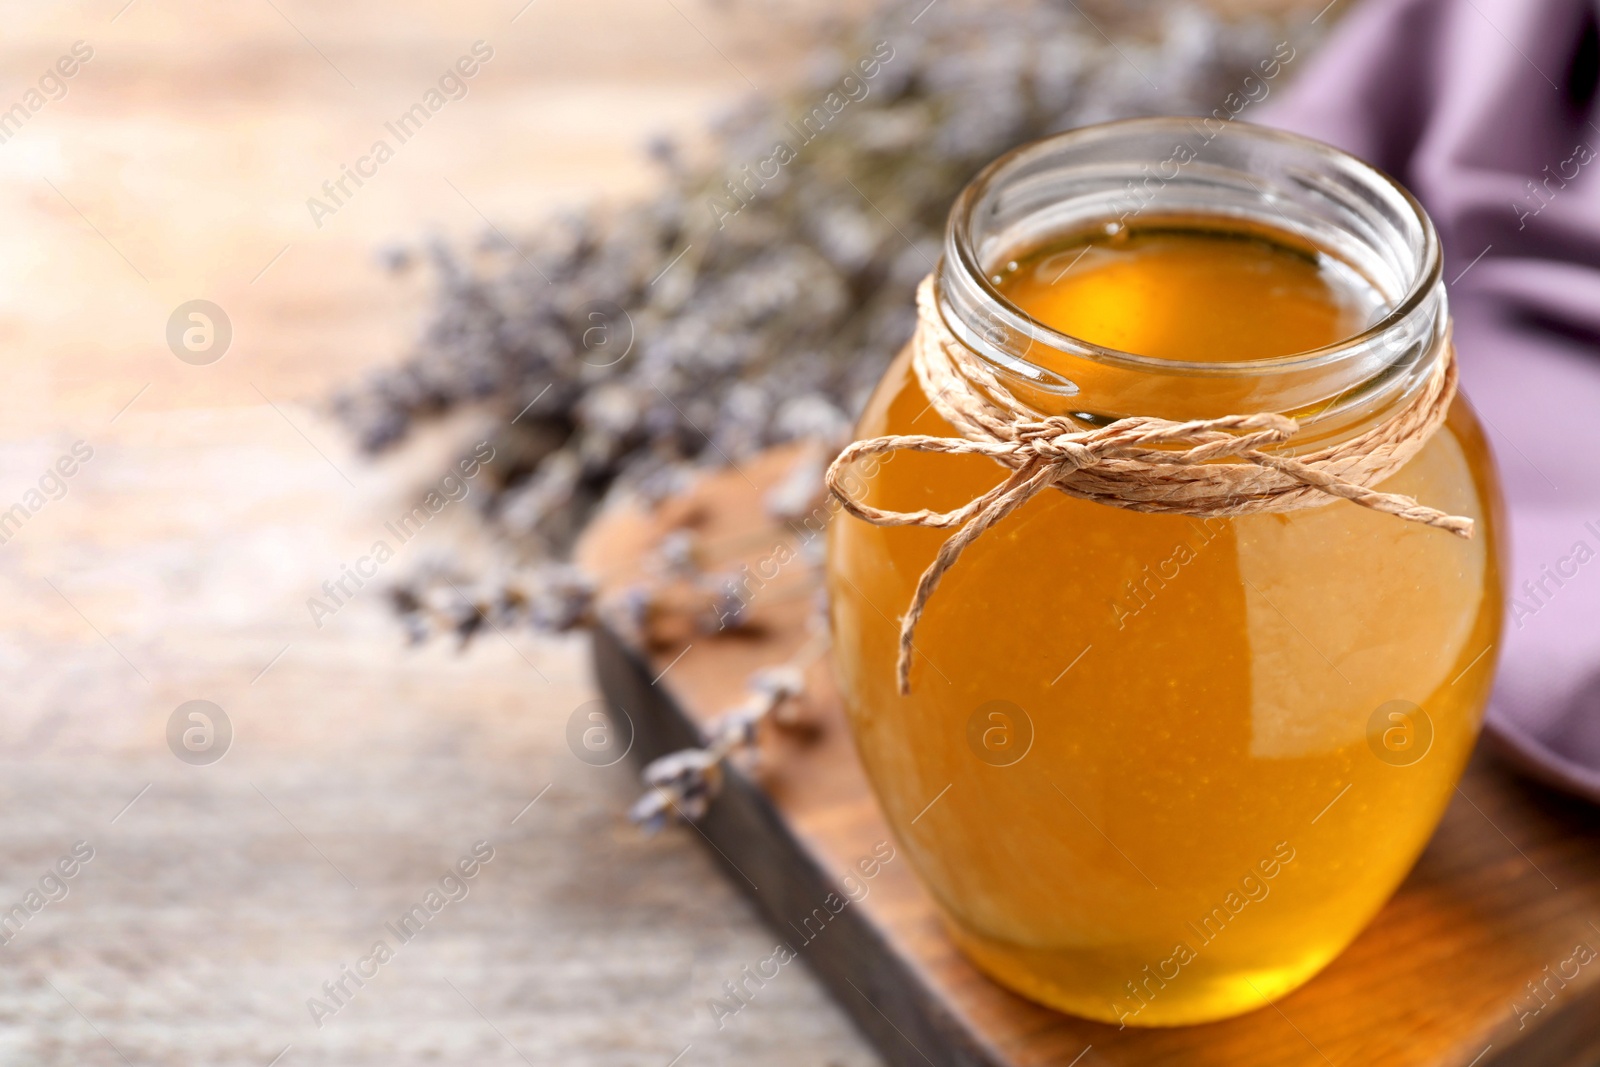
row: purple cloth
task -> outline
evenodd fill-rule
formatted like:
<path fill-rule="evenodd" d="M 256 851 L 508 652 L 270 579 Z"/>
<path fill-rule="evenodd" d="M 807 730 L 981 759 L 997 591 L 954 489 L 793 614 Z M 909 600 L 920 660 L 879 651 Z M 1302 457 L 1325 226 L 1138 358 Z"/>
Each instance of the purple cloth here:
<path fill-rule="evenodd" d="M 1596 80 L 1600 57 L 1595 6 L 1584 0 L 1369 0 L 1356 6 L 1263 121 L 1340 146 L 1395 176 L 1422 200 L 1441 234 L 1464 387 L 1486 424 L 1501 470 L 1510 512 L 1511 569 L 1505 639 L 1486 729 L 1514 761 L 1544 780 L 1600 803 L 1600 173 Z"/>

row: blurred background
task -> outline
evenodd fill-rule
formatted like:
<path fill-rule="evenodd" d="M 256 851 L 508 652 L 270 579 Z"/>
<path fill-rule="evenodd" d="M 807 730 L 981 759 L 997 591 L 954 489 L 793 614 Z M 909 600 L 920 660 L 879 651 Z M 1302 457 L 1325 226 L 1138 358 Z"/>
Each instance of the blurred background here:
<path fill-rule="evenodd" d="M 701 1006 L 727 976 L 771 953 L 771 937 L 683 826 L 646 838 L 625 817 L 638 783 L 628 763 L 596 769 L 573 757 L 564 734 L 570 713 L 593 695 L 584 639 L 466 620 L 478 639 L 409 642 L 388 590 L 417 572 L 477 574 L 505 566 L 508 513 L 541 555 L 558 555 L 566 538 L 547 519 L 601 499 L 614 477 L 531 504 L 526 479 L 486 475 L 402 545 L 387 533 L 478 440 L 514 457 L 531 446 L 505 429 L 539 390 L 480 361 L 407 394 L 382 375 L 410 356 L 466 351 L 437 332 L 461 292 L 428 249 L 452 248 L 456 268 L 521 286 L 551 267 L 541 229 L 560 214 L 645 201 L 731 151 L 753 96 L 804 99 L 874 10 L 864 3 L 667 0 L 368 2 L 98 0 L 11 8 L 4 33 L 0 109 L 0 325 L 8 374 L 0 400 L 0 509 L 23 504 L 0 549 L 5 690 L 0 719 L 0 906 L 48 897 L 0 946 L 0 1064 L 734 1063 L 867 1065 L 878 1061 L 804 970 L 790 968 L 731 1026 L 716 1032 Z M 1292 26 L 1308 49 L 1341 11 L 1292 0 L 1201 7 L 1067 3 L 1052 6 L 1098 49 L 1103 91 L 1071 98 L 1077 115 L 1177 109 L 1204 88 L 1201 53 Z M 980 139 L 900 214 L 855 209 L 904 256 L 924 246 L 954 188 L 997 147 Z M 344 979 L 394 919 L 450 875 L 448 906 L 359 989 Z M 386 130 L 469 56 L 474 68 L 403 141 Z M 990 17 L 968 0 L 890 6 L 928 28 Z M 877 371 L 870 367 L 814 387 L 839 412 Z M 399 548 L 336 596 L 328 591 L 383 538 Z M 691 233 L 636 268 L 635 291 L 650 289 Z M 705 459 L 692 449 L 641 469 L 641 481 Z M 881 255 L 897 308 L 916 278 Z M 895 319 L 857 341 L 891 355 Z M 360 164 L 380 137 L 397 146 L 392 159 Z M 307 1007 L 311 998 L 341 1005 L 330 1019 Z"/>

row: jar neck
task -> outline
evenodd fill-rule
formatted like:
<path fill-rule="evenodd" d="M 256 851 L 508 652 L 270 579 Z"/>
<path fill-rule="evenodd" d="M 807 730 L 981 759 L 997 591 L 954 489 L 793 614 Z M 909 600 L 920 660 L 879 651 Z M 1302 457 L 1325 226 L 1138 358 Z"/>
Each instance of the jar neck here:
<path fill-rule="evenodd" d="M 1270 411 L 1301 421 L 1292 451 L 1323 446 L 1365 430 L 1408 401 L 1443 359 L 1448 341 L 1448 313 L 1436 233 L 1419 204 L 1390 178 L 1346 154 L 1310 140 L 1237 122 L 1213 131 L 1190 119 L 1139 119 L 1088 127 L 1024 146 L 994 162 L 965 189 L 952 209 L 935 280 L 940 310 L 952 334 L 990 365 L 1017 397 L 1047 415 L 1068 415 L 1091 427 L 1135 415 L 1185 420 Z M 1365 278 L 1381 296 L 1387 311 L 1365 332 L 1325 348 L 1267 359 L 1196 364 L 1106 349 L 1057 331 L 1030 317 L 1005 298 L 991 279 L 999 266 L 1064 235 L 1176 216 L 1277 230 L 1336 259 Z"/>

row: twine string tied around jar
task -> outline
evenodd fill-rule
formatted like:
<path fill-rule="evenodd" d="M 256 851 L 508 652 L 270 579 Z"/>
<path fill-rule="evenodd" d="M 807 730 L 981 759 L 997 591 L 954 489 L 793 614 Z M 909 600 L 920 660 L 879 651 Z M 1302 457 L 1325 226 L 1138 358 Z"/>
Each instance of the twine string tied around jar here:
<path fill-rule="evenodd" d="M 1101 504 L 1145 512 L 1211 517 L 1300 510 L 1344 498 L 1369 509 L 1471 538 L 1475 521 L 1422 505 L 1410 497 L 1370 489 L 1408 462 L 1446 419 L 1457 388 L 1457 369 L 1451 345 L 1413 399 L 1377 426 L 1338 444 L 1298 458 L 1262 450 L 1288 442 L 1301 428 L 1295 419 L 1271 412 L 1179 422 L 1135 415 L 1089 430 L 1067 416 L 1044 416 L 1016 399 L 985 364 L 949 331 L 938 308 L 931 275 L 918 287 L 918 325 L 912 343 L 912 366 L 928 402 L 961 436 L 890 435 L 854 442 L 836 457 L 825 475 L 829 490 L 852 515 L 876 525 L 955 529 L 921 576 L 900 627 L 897 673 L 898 692 L 909 695 L 915 628 L 942 577 L 974 540 L 1048 487 Z M 857 459 L 899 451 L 986 456 L 1013 471 L 1002 483 L 952 511 L 882 509 L 853 499 L 841 482 Z"/>

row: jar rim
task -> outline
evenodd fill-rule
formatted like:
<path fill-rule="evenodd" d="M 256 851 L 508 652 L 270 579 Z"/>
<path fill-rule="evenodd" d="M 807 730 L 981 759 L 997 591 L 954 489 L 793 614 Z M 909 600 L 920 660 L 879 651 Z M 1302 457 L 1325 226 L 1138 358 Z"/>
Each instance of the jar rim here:
<path fill-rule="evenodd" d="M 942 277 L 944 264 L 953 257 L 970 282 L 975 283 L 983 294 L 1029 326 L 1028 334 L 1035 340 L 1092 361 L 1124 369 L 1209 377 L 1223 375 L 1251 376 L 1314 368 L 1345 358 L 1352 350 L 1371 344 L 1402 323 L 1427 301 L 1442 277 L 1442 253 L 1437 231 L 1423 206 L 1408 189 L 1387 172 L 1339 148 L 1303 135 L 1233 119 L 1205 142 L 1221 137 L 1242 137 L 1289 146 L 1361 173 L 1374 187 L 1398 197 L 1418 225 L 1422 236 L 1422 256 L 1407 289 L 1382 318 L 1359 333 L 1318 348 L 1274 357 L 1232 361 L 1185 361 L 1145 355 L 1099 345 L 1049 327 L 1015 304 L 990 280 L 986 267 L 979 262 L 972 229 L 976 205 L 996 185 L 1028 162 L 1069 147 L 1126 133 L 1168 130 L 1192 135 L 1201 117 L 1156 116 L 1121 119 L 1078 127 L 1019 145 L 991 161 L 965 186 L 953 204 L 948 218 L 944 253 L 936 275 Z"/>

